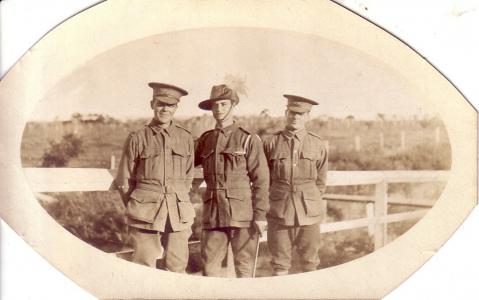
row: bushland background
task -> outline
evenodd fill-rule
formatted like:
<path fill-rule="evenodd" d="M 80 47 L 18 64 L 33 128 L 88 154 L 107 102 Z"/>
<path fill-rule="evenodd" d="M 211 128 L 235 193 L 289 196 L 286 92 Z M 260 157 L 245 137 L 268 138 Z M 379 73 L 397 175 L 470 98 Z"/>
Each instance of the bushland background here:
<path fill-rule="evenodd" d="M 413 117 L 406 119 L 378 114 L 374 120 L 356 120 L 353 115 L 342 119 L 326 116 L 314 118 L 307 125 L 308 129 L 321 135 L 329 144 L 329 170 L 450 170 L 451 156 L 449 143 L 444 125 L 437 117 Z M 29 122 L 25 128 L 21 149 L 23 167 L 86 167 L 111 169 L 112 176 L 116 174 L 115 169 L 121 155 L 123 144 L 129 132 L 137 130 L 148 123 L 150 119 L 140 119 L 121 121 L 105 115 L 83 115 L 73 114 L 70 120 L 46 122 Z M 50 201 L 39 200 L 48 213 L 67 230 L 84 241 L 106 252 L 115 252 L 127 247 L 129 243 L 123 205 L 116 192 L 76 192 L 72 193 L 49 193 Z M 367 254 L 373 251 L 373 244 L 366 228 L 323 234 L 320 252 L 320 269 L 344 263 Z M 388 192 L 390 198 L 401 198 L 413 202 L 417 199 L 425 200 L 433 206 L 445 185 L 440 183 L 390 184 Z M 283 117 L 270 117 L 267 110 L 258 115 L 238 117 L 236 122 L 263 137 L 283 128 Z M 328 214 L 325 223 L 365 216 L 365 205 L 328 200 Z M 180 124 L 191 131 L 195 139 L 215 125 L 211 116 L 204 115 L 178 120 Z M 199 189 L 196 184 L 190 194 L 197 213 L 193 229 L 192 241 L 199 239 L 201 232 L 200 220 L 203 189 Z M 328 188 L 326 193 L 369 195 L 373 193 L 373 185 Z M 392 241 L 413 226 L 418 221 L 407 221 L 388 225 L 388 240 Z M 257 275 L 270 276 L 269 259 L 270 255 L 266 244 L 261 244 Z M 188 272 L 197 274 L 201 269 L 199 254 L 199 244 L 191 244 Z M 389 213 L 411 210 L 408 206 L 388 205 Z"/>

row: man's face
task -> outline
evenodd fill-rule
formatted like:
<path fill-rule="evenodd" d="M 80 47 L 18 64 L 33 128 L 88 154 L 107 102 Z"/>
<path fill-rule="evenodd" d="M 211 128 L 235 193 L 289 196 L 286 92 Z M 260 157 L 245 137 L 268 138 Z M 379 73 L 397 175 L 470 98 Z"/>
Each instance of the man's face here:
<path fill-rule="evenodd" d="M 152 100 L 154 101 L 151 101 L 151 108 L 153 109 L 154 113 L 154 118 L 161 124 L 166 124 L 171 122 L 175 113 L 177 109 L 177 104 L 167 104 L 156 100 Z"/>
<path fill-rule="evenodd" d="M 232 108 L 232 101 L 227 99 L 228 100 L 221 100 L 215 101 L 212 105 L 211 109 L 214 117 L 217 121 L 219 120 L 223 120 L 228 114 Z"/>
<path fill-rule="evenodd" d="M 285 114 L 286 116 L 286 127 L 293 130 L 299 130 L 305 128 L 306 123 L 309 119 L 309 112 L 297 112 L 289 110 L 286 110 Z"/>

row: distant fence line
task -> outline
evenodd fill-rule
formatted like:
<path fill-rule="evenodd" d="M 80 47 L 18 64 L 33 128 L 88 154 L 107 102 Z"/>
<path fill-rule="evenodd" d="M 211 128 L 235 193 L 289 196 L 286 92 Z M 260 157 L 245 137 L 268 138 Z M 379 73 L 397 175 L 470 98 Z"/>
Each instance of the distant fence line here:
<path fill-rule="evenodd" d="M 407 136 L 405 131 L 401 131 L 398 137 L 398 148 L 403 151 L 407 149 Z M 357 153 L 361 151 L 361 135 L 354 135 L 354 149 Z M 437 127 L 434 131 L 434 144 L 437 145 L 441 144 L 441 139 L 440 128 Z M 383 131 L 378 134 L 378 142 L 379 148 L 382 152 L 385 148 L 384 135 Z M 110 169 L 115 169 L 116 163 L 116 159 L 114 155 L 111 155 L 110 160 Z M 326 147 L 329 153 L 332 147 L 329 140 L 324 140 Z"/>
<path fill-rule="evenodd" d="M 404 150 L 406 150 L 407 142 L 407 138 L 406 131 L 402 130 L 401 129 L 400 134 L 398 137 L 398 141 L 399 149 Z M 439 145 L 441 143 L 441 139 L 440 128 L 436 127 L 434 131 L 433 138 L 434 136 L 434 143 L 435 145 Z M 359 135 L 355 135 L 354 138 L 354 150 L 358 152 L 361 151 L 361 136 Z M 378 142 L 380 150 L 385 150 L 384 134 L 381 130 L 378 135 Z M 329 142 L 326 142 L 327 146 L 329 147 Z"/>
<path fill-rule="evenodd" d="M 324 123 L 325 130 L 336 130 L 338 129 L 350 131 L 363 127 L 367 124 L 374 124 L 374 129 L 380 131 L 376 139 L 380 149 L 384 149 L 386 145 L 384 135 L 384 131 L 390 132 L 391 128 L 399 127 L 399 135 L 397 136 L 395 146 L 404 150 L 408 144 L 407 141 L 407 131 L 403 128 L 409 124 L 413 124 L 417 126 L 422 122 L 418 120 L 414 121 L 410 120 L 381 120 L 369 121 L 345 119 L 318 120 L 317 118 L 312 121 L 315 125 Z M 122 127 L 127 131 L 127 124 L 118 121 L 106 123 L 91 121 L 65 121 L 61 121 L 48 123 L 31 123 L 27 124 L 27 128 L 37 126 L 53 128 L 57 132 L 68 130 L 77 133 L 81 132 L 83 128 L 90 130 L 98 126 L 102 127 L 110 127 L 116 129 Z M 430 136 L 430 140 L 439 145 L 445 138 L 441 136 L 441 126 L 433 123 L 426 126 L 432 126 L 428 131 L 434 131 Z M 204 131 L 213 124 L 211 118 L 206 118 L 204 116 L 195 118 L 193 121 L 187 121 L 191 123 L 197 122 L 201 125 L 194 126 L 193 130 L 202 129 L 199 131 Z M 359 133 L 352 136 L 350 144 L 355 151 L 360 151 L 363 137 Z M 265 126 L 264 118 L 253 124 L 261 124 Z M 424 132 L 427 130 L 418 128 L 412 131 L 416 132 L 423 130 Z M 265 130 L 265 128 L 256 128 L 258 129 Z M 359 128 L 354 128 L 354 125 Z"/>

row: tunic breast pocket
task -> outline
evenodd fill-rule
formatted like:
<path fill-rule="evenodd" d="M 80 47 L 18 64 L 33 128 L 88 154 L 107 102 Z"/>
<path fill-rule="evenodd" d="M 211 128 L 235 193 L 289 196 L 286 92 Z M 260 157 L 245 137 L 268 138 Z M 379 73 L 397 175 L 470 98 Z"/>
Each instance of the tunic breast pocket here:
<path fill-rule="evenodd" d="M 187 160 L 191 153 L 188 153 L 185 148 L 177 145 L 173 147 L 172 148 L 173 173 L 175 178 L 182 178 L 186 177 Z"/>
<path fill-rule="evenodd" d="M 238 149 L 232 148 L 234 149 L 225 149 L 222 153 L 222 154 L 224 158 L 225 166 L 225 170 L 235 173 L 246 173 L 246 156 L 245 158 L 246 152 L 242 149 Z"/>
<path fill-rule="evenodd" d="M 269 164 L 271 175 L 270 175 L 273 180 L 288 180 L 290 175 L 288 174 L 290 174 L 288 166 L 289 166 L 288 159 L 287 160 L 288 156 L 286 153 L 275 153 L 269 160 Z"/>
<path fill-rule="evenodd" d="M 161 165 L 161 161 L 162 148 L 147 148 L 141 152 L 139 165 L 140 165 L 139 171 L 145 179 L 149 179 L 158 178 L 157 170 Z"/>
<path fill-rule="evenodd" d="M 316 163 L 319 158 L 316 152 L 309 149 L 303 149 L 300 154 L 299 165 L 299 177 L 302 179 L 316 179 L 317 175 Z"/>

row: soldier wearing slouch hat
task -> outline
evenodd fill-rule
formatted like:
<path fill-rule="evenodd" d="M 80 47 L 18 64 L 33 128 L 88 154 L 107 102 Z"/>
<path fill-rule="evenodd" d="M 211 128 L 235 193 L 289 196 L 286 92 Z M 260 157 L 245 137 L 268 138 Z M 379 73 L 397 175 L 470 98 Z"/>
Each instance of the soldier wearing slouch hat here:
<path fill-rule="evenodd" d="M 195 165 L 202 165 L 207 188 L 204 198 L 203 211 L 202 255 L 203 269 L 203 274 L 207 276 L 220 276 L 221 264 L 227 252 L 228 243 L 232 246 L 235 268 L 237 277 L 251 277 L 253 273 L 253 268 L 257 242 L 260 234 L 266 229 L 266 213 L 268 209 L 268 197 L 269 179 L 267 163 L 264 155 L 261 141 L 257 135 L 253 134 L 233 121 L 233 111 L 239 100 L 237 92 L 225 84 L 213 86 L 210 98 L 198 104 L 200 108 L 206 110 L 211 110 L 216 122 L 216 128 L 206 132 L 199 138 L 195 152 Z"/>

